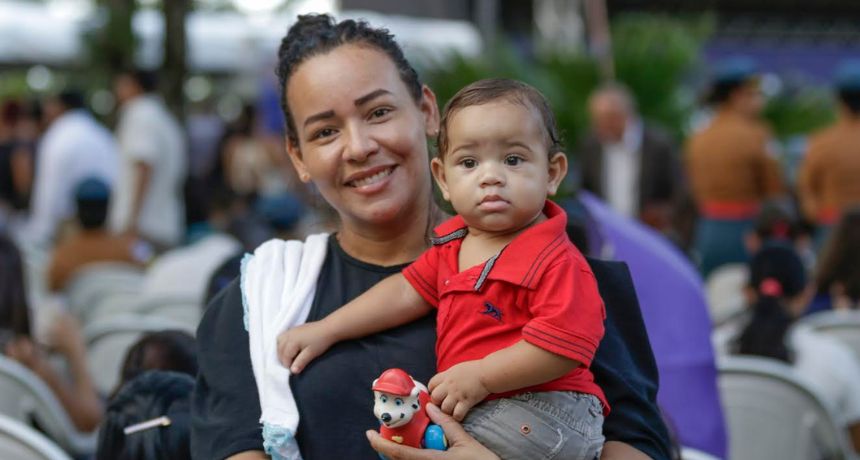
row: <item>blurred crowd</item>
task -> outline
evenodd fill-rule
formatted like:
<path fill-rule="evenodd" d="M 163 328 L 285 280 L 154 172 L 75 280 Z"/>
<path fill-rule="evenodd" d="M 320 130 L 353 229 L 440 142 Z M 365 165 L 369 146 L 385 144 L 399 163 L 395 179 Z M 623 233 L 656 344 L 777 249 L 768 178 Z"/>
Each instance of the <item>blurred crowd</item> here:
<path fill-rule="evenodd" d="M 0 346 L 6 359 L 18 362 L 49 387 L 78 433 L 90 433 L 101 425 L 99 458 L 117 458 L 117 452 L 151 452 L 133 443 L 142 439 L 117 434 L 141 419 L 171 418 L 171 431 L 157 439 L 159 452 L 187 452 L 188 400 L 197 366 L 193 333 L 208 300 L 239 273 L 241 257 L 269 238 L 300 238 L 312 232 L 328 231 L 329 212 L 294 172 L 283 150 L 283 133 L 251 103 L 233 120 L 226 121 L 210 113 L 189 113 L 183 126 L 156 93 L 157 81 L 151 72 L 131 70 L 116 77 L 113 90 L 119 107 L 112 130 L 88 111 L 83 93 L 72 89 L 37 100 L 5 100 L 0 109 Z M 616 214 L 637 222 L 646 234 L 665 240 L 702 276 L 693 286 L 703 298 L 707 284 L 728 273 L 743 273 L 731 292 L 707 293 L 717 353 L 763 355 L 799 368 L 838 413 L 860 452 L 860 354 L 815 332 L 791 327 L 803 317 L 823 311 L 856 309 L 860 303 L 860 83 L 860 63 L 845 63 L 835 78 L 834 93 L 840 109 L 837 122 L 810 137 L 796 179 L 785 173 L 780 146 L 761 117 L 764 102 L 755 63 L 738 57 L 717 65 L 703 119 L 682 144 L 638 114 L 635 97 L 622 83 L 599 86 L 589 99 L 590 130 L 578 145 L 570 148 L 580 180 L 570 188 L 598 198 Z M 672 318 L 654 318 L 642 271 L 630 262 L 659 364 L 663 363 L 659 329 Z M 716 310 L 722 298 L 738 298 L 730 312 Z M 621 245 L 614 256 L 625 259 Z"/>

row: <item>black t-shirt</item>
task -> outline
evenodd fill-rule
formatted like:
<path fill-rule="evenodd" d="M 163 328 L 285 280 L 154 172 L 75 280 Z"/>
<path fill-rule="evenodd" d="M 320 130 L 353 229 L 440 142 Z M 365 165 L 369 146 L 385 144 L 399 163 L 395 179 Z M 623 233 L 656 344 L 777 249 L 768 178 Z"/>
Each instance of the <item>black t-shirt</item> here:
<path fill-rule="evenodd" d="M 414 323 L 366 338 L 337 344 L 290 381 L 301 416 L 297 437 L 304 460 L 333 459 L 378 459 L 363 434 L 366 429 L 379 427 L 372 413 L 371 381 L 389 367 L 401 367 L 426 384 L 435 371 L 435 323 L 431 316 Z M 259 398 L 253 376 L 248 349 L 248 336 L 243 326 L 241 294 L 238 281 L 234 281 L 212 301 L 198 329 L 200 368 L 192 406 L 192 454 L 195 459 L 220 459 L 247 450 L 262 450 Z M 624 264 L 590 260 L 607 310 L 606 332 L 592 363 L 592 371 L 613 409 L 603 425 L 606 439 L 626 442 L 657 460 L 669 458 L 669 436 L 656 405 L 657 372 L 631 280 Z M 330 238 L 328 253 L 323 266 L 309 320 L 320 319 L 389 275 L 400 271 L 405 266 L 379 267 L 356 260 L 343 252 L 334 238 Z"/>
<path fill-rule="evenodd" d="M 435 316 L 431 314 L 421 320 L 361 339 L 338 343 L 312 362 L 301 374 L 291 377 L 291 386 L 301 416 L 296 436 L 305 460 L 349 459 L 378 459 L 363 433 L 368 429 L 378 429 L 379 423 L 373 414 L 372 382 L 386 369 L 398 366 L 426 384 L 435 372 Z M 243 325 L 243 311 L 238 280 L 234 281 L 212 301 L 198 329 L 200 371 L 194 398 L 192 447 L 193 457 L 199 459 L 219 459 L 246 450 L 262 450 L 259 398 L 253 376 L 248 349 L 248 334 Z M 308 321 L 321 319 L 387 277 L 400 271 L 405 265 L 381 267 L 354 259 L 344 252 L 335 239 L 331 236 Z"/>

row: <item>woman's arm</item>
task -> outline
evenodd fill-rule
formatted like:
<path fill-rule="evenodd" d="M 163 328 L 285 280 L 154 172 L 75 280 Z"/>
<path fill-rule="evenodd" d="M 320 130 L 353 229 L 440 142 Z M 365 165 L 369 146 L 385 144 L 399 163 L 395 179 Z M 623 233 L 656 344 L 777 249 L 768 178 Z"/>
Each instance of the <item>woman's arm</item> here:
<path fill-rule="evenodd" d="M 278 338 L 278 350 L 280 358 L 285 367 L 289 367 L 293 373 L 300 373 L 308 363 L 328 349 L 333 344 L 340 341 L 362 337 L 408 323 L 426 315 L 432 307 L 422 298 L 401 274 L 396 274 L 385 279 L 363 294 L 320 321 L 310 323 L 282 332 Z"/>

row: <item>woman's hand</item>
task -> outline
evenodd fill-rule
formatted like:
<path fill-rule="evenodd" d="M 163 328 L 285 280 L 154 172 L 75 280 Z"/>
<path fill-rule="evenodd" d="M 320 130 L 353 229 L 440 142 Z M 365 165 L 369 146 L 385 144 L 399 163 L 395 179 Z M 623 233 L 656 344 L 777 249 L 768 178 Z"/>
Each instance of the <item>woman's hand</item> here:
<path fill-rule="evenodd" d="M 455 420 L 462 421 L 471 408 L 485 399 L 490 393 L 481 380 L 481 366 L 479 360 L 462 362 L 436 375 L 428 382 L 428 388 L 431 394 L 433 403 L 438 405 L 444 413 L 452 415 Z"/>
<path fill-rule="evenodd" d="M 427 413 L 432 421 L 441 426 L 447 438 L 449 446 L 447 451 L 441 451 L 426 449 L 419 449 L 395 443 L 381 437 L 378 432 L 371 430 L 365 432 L 374 450 L 384 455 L 390 460 L 499 460 L 499 457 L 466 433 L 462 426 L 451 417 L 441 412 L 439 408 L 431 403 L 426 406 Z"/>
<path fill-rule="evenodd" d="M 324 321 L 316 321 L 292 328 L 279 334 L 277 341 L 278 355 L 282 364 L 294 374 L 298 374 L 314 359 L 323 353 L 333 344 L 338 341 L 326 326 Z"/>

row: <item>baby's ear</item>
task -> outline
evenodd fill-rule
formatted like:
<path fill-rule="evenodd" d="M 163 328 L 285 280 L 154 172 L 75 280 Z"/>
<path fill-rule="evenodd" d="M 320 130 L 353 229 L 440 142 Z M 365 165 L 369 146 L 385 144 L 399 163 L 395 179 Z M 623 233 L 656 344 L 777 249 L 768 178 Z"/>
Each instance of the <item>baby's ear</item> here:
<path fill-rule="evenodd" d="M 568 170 L 568 165 L 567 158 L 564 152 L 559 151 L 550 155 L 548 166 L 548 176 L 547 191 L 548 195 L 555 195 L 559 187 L 566 175 Z"/>
<path fill-rule="evenodd" d="M 439 187 L 443 197 L 446 201 L 450 201 L 450 196 L 448 190 L 447 179 L 445 174 L 443 161 L 437 157 L 431 160 L 431 171 L 436 182 Z"/>

